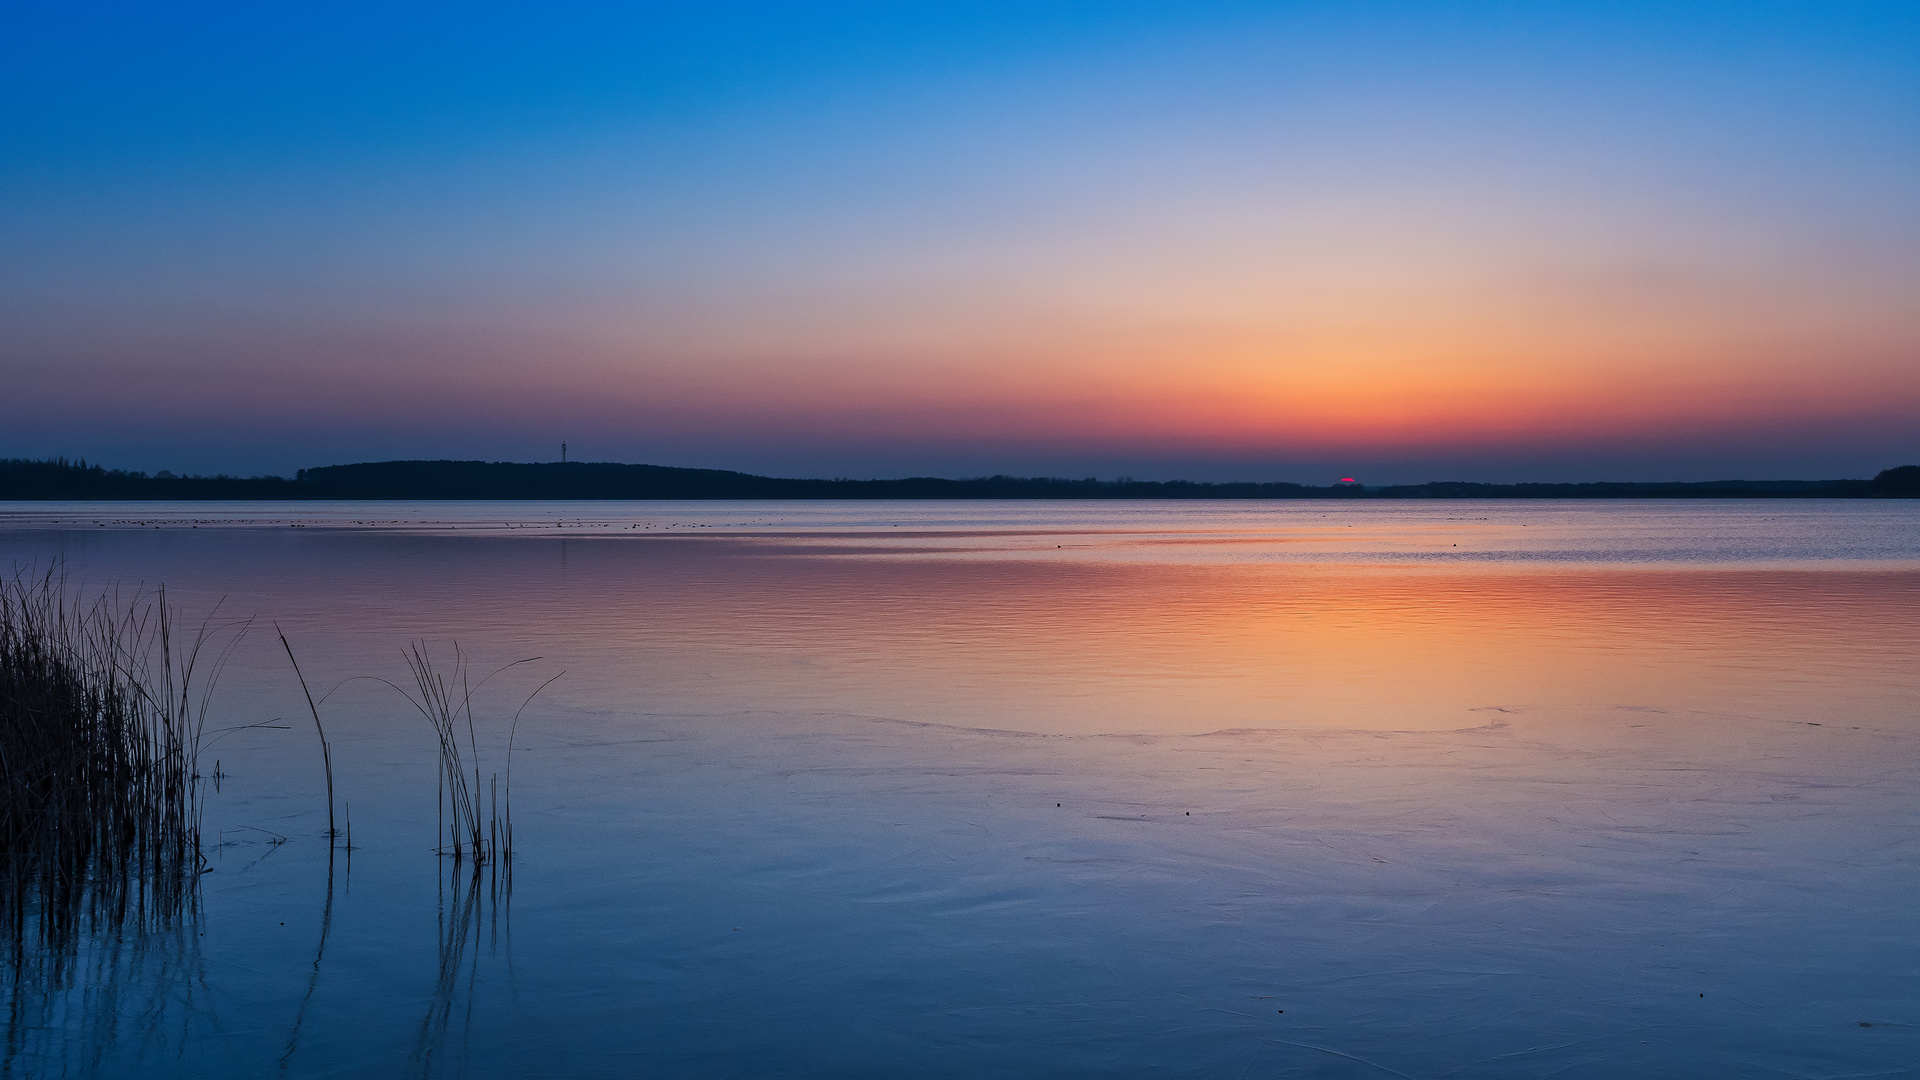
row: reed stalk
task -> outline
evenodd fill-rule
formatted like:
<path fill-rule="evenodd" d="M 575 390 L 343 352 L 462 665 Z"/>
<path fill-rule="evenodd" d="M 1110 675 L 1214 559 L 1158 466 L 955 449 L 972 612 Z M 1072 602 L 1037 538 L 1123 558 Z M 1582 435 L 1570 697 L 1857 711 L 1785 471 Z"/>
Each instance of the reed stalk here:
<path fill-rule="evenodd" d="M 336 827 L 334 781 L 330 745 L 315 701 L 284 632 L 275 623 L 275 631 L 293 667 L 314 721 L 322 752 L 328 804 L 328 826 L 327 835 L 331 845 L 339 839 L 340 833 Z"/>

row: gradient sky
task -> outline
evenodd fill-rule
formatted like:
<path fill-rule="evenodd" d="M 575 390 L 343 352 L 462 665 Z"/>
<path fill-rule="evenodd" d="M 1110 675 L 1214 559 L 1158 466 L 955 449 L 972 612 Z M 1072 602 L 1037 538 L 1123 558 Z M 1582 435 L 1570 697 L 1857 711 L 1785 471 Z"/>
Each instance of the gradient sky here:
<path fill-rule="evenodd" d="M 1788 3 L 992 2 L 363 5 L 330 3 L 13 6 L 0 45 L 0 456 L 82 456 L 120 467 L 251 473 L 401 456 L 551 460 L 564 438 L 575 457 L 827 476 L 1019 474 L 1398 481 L 1863 476 L 1920 456 L 1920 5 L 1829 0 Z"/>

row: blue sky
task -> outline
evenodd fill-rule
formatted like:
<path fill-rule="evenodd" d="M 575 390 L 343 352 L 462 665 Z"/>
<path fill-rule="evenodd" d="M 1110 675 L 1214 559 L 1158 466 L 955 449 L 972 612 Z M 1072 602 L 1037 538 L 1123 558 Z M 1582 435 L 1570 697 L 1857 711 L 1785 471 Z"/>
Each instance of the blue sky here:
<path fill-rule="evenodd" d="M 131 467 L 254 472 L 390 457 L 546 458 L 566 438 L 583 456 L 803 475 L 1045 473 L 1306 479 L 1363 470 L 1379 480 L 1861 475 L 1920 456 L 1920 64 L 1920 9 L 1910 4 L 971 4 L 63 6 L 22 9 L 0 47 L 0 321 L 1 455 L 81 455 Z"/>

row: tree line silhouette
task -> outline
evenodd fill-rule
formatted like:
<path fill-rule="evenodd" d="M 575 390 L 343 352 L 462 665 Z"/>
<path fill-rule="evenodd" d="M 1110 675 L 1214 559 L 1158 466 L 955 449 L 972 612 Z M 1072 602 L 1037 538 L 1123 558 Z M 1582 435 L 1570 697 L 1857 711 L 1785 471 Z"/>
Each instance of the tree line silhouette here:
<path fill-rule="evenodd" d="M 732 471 L 603 462 L 388 461 L 301 469 L 294 477 L 179 476 L 107 468 L 82 460 L 0 459 L 0 500 L 547 500 L 860 499 L 1310 499 L 1899 498 L 1920 497 L 1920 464 L 1886 469 L 1870 480 L 1544 483 L 1498 484 L 1452 481 L 1370 487 L 1349 483 L 1315 486 L 1283 482 L 1221 482 L 1114 480 L 997 476 L 960 479 L 922 477 L 882 480 L 776 478 Z"/>

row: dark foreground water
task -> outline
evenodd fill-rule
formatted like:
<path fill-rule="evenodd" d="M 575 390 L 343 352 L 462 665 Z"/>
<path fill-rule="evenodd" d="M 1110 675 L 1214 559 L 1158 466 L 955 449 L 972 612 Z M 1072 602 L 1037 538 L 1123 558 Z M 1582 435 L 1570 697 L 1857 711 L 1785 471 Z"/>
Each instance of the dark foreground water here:
<path fill-rule="evenodd" d="M 25 1076 L 921 1077 L 1920 1077 L 1920 503 L 1667 502 L 1630 504 L 646 504 L 10 505 L 0 512 L 0 563 L 65 566 L 73 584 L 162 584 L 186 612 L 256 619 L 216 692 L 215 726 L 285 719 L 214 743 L 201 909 L 155 932 L 94 933 L 65 957 L 16 959 L 5 996 L 5 1071 Z M 376 677 L 404 681 L 401 647 L 420 638 L 449 661 L 455 639 L 483 673 L 523 657 L 476 698 L 483 774 L 506 773 L 507 720 L 536 685 L 564 671 L 521 717 L 510 774 L 517 847 L 510 890 L 436 858 L 434 746 L 423 719 Z M 329 855 L 318 744 L 271 622 L 290 637 L 324 705 L 356 850 Z"/>

